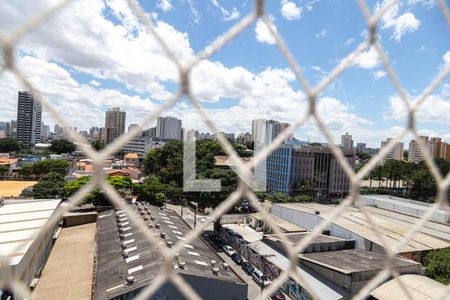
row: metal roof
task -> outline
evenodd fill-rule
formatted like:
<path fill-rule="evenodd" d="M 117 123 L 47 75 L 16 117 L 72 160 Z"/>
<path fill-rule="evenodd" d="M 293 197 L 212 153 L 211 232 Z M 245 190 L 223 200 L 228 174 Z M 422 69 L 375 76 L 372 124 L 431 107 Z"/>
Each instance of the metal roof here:
<path fill-rule="evenodd" d="M 396 279 L 392 279 L 372 291 L 371 295 L 377 299 L 382 300 L 401 300 L 405 299 L 412 300 L 430 300 L 445 299 L 444 294 L 446 291 L 446 286 L 425 276 L 407 274 L 399 276 L 399 278 L 406 288 L 412 298 L 409 298 L 404 292 Z"/>
<path fill-rule="evenodd" d="M 14 265 L 18 264 L 29 248 L 38 234 L 59 205 L 61 201 L 60 199 L 48 199 L 44 200 L 6 200 L 0 208 L 0 255 L 5 256 L 10 258 L 10 265 Z"/>
<path fill-rule="evenodd" d="M 319 299 L 340 299 L 348 294 L 346 291 L 342 289 L 311 271 L 298 266 L 296 268 L 298 273 L 299 273 L 313 291 L 317 295 Z M 251 248 L 261 255 L 266 257 L 267 260 L 272 263 L 278 267 L 282 270 L 290 270 L 290 260 L 285 256 L 281 253 L 275 249 L 271 247 L 262 241 L 258 241 L 250 244 L 249 245 Z"/>
<path fill-rule="evenodd" d="M 330 220 L 330 222 L 358 235 L 379 245 L 382 245 L 372 228 L 365 218 L 364 214 L 357 208 L 353 207 L 348 207 L 341 215 L 334 219 L 330 217 L 336 206 L 332 205 L 325 205 L 314 203 L 295 204 L 275 204 L 278 206 L 287 208 L 313 215 L 319 218 Z M 418 222 L 418 218 L 388 210 L 366 206 L 368 213 L 386 242 L 390 245 L 397 245 L 414 224 Z M 445 224 L 433 222 L 427 222 L 421 230 L 415 234 L 411 240 L 403 247 L 401 253 L 423 251 L 435 249 L 445 248 L 450 246 L 450 226 Z M 315 215 L 318 210 L 321 215 Z"/>
<path fill-rule="evenodd" d="M 141 231 L 137 229 L 123 211 L 110 210 L 99 214 L 97 226 L 98 230 L 97 237 L 97 262 L 95 276 L 95 299 L 109 299 L 129 292 L 147 285 L 162 272 L 163 264 L 163 257 L 160 253 L 157 246 L 150 243 Z M 222 260 L 203 240 L 197 238 L 192 242 L 184 246 L 184 250 L 179 252 L 179 258 L 185 262 L 185 266 L 182 270 L 174 263 L 174 269 L 181 274 L 193 275 L 240 284 L 244 284 L 230 269 L 226 270 L 220 266 Z M 161 210 L 153 206 L 145 205 L 145 211 L 149 212 L 156 219 L 147 221 L 152 224 L 159 223 L 161 228 L 148 228 L 159 241 L 159 247 L 163 252 L 166 247 L 166 241 L 170 240 L 175 244 L 179 241 L 183 241 L 186 234 L 191 230 L 185 222 L 172 210 Z M 122 241 L 119 237 L 118 225 L 115 215 L 119 215 L 121 226 L 127 236 Z M 214 275 L 212 271 L 212 260 L 217 262 L 219 269 L 218 275 Z M 121 242 L 127 243 L 125 250 L 128 254 L 128 258 L 124 259 L 122 255 Z M 133 285 L 126 285 L 125 278 L 131 274 L 134 278 Z M 160 237 L 161 232 L 167 233 L 165 238 Z"/>

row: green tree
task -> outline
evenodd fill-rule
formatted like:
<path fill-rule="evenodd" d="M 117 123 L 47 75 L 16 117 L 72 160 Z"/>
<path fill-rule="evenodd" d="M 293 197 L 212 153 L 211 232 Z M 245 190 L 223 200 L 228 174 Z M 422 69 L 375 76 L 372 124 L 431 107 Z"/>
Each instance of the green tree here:
<path fill-rule="evenodd" d="M 123 176 L 108 176 L 107 182 L 113 186 L 122 197 L 129 193 L 133 190 L 133 186 L 131 178 Z M 84 203 L 90 203 L 96 206 L 107 206 L 111 205 L 107 197 L 100 189 L 96 188 L 93 192 L 86 196 Z M 83 186 L 89 182 L 90 177 L 84 176 L 73 181 L 67 182 L 64 188 L 66 196 L 71 196 Z"/>
<path fill-rule="evenodd" d="M 168 184 L 161 183 L 158 177 L 152 176 L 146 179 L 143 183 L 134 186 L 134 192 L 137 196 L 137 201 L 143 201 L 148 202 L 155 205 L 159 205 L 161 202 L 161 194 L 165 196 L 173 197 L 177 194 L 178 190 L 174 187 Z"/>
<path fill-rule="evenodd" d="M 49 150 L 53 152 L 58 154 L 67 153 L 71 153 L 76 150 L 76 145 L 70 141 L 65 139 L 61 139 L 57 140 L 54 140 L 49 148 Z"/>
<path fill-rule="evenodd" d="M 167 200 L 167 198 L 165 194 L 163 193 L 156 193 L 155 196 L 155 200 L 153 204 L 157 206 L 163 206 Z"/>
<path fill-rule="evenodd" d="M 28 165 L 23 165 L 18 171 L 19 176 L 21 176 L 23 178 L 27 178 L 34 174 L 33 165 L 31 164 L 26 164 Z"/>
<path fill-rule="evenodd" d="M 68 161 L 64 160 L 56 159 L 48 159 L 50 160 L 45 160 L 39 161 L 33 164 L 32 167 L 32 173 L 36 175 L 38 177 L 42 177 L 42 176 L 51 172 L 55 172 L 60 174 L 64 176 L 69 165 Z"/>
<path fill-rule="evenodd" d="M 11 138 L 0 138 L 0 152 L 5 153 L 14 152 L 19 151 L 19 145 L 15 139 Z"/>
<path fill-rule="evenodd" d="M 425 263 L 424 263 L 426 271 L 425 272 L 426 276 L 431 278 L 446 285 L 450 283 L 450 247 L 446 248 L 440 249 L 429 252 L 426 256 Z"/>
<path fill-rule="evenodd" d="M 313 202 L 314 200 L 312 196 L 308 195 L 298 195 L 293 198 L 294 203 L 295 202 Z"/>
<path fill-rule="evenodd" d="M 90 143 L 93 148 L 98 151 L 104 148 L 107 145 L 103 142 L 98 140 L 93 140 L 95 141 L 91 141 Z"/>
<path fill-rule="evenodd" d="M 274 192 L 266 196 L 265 200 L 275 203 L 283 203 L 290 202 L 292 201 L 292 197 L 290 197 L 287 193 L 281 192 Z"/>
<path fill-rule="evenodd" d="M 9 171 L 9 166 L 7 165 L 0 165 L 0 176 L 2 176 L 2 177 L 6 175 Z"/>
<path fill-rule="evenodd" d="M 65 192 L 64 188 L 65 184 L 64 178 L 61 174 L 52 172 L 46 175 L 40 179 L 38 183 L 33 186 L 33 197 L 36 199 L 48 198 L 63 197 Z"/>

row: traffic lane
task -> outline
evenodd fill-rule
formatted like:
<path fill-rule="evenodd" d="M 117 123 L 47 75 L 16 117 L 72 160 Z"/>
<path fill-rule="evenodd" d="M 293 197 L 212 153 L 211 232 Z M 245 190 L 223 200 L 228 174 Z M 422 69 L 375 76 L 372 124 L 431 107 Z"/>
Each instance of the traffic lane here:
<path fill-rule="evenodd" d="M 248 284 L 248 299 L 259 299 L 261 292 L 261 287 L 253 280 L 252 276 L 248 275 L 242 268 L 241 265 L 236 264 L 229 256 L 225 254 L 219 246 L 211 240 L 210 236 L 213 232 L 206 232 L 202 234 L 202 237 L 217 253 L 243 280 Z M 266 298 L 269 299 L 271 298 Z"/>

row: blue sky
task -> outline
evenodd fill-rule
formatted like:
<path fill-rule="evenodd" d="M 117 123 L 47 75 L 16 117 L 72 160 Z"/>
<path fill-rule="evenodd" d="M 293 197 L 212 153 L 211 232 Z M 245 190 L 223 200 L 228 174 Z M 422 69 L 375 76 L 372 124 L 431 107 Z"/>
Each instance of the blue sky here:
<path fill-rule="evenodd" d="M 102 126 L 104 109 L 113 106 L 121 106 L 127 113 L 128 124 L 138 122 L 171 96 L 178 88 L 177 74 L 172 64 L 122 0 L 82 0 L 70 5 L 62 12 L 27 35 L 16 45 L 18 66 L 71 124 L 83 129 L 93 126 Z M 211 112 L 220 128 L 225 131 L 249 131 L 251 118 L 262 117 L 291 122 L 306 112 L 305 94 L 261 21 L 256 21 L 218 52 L 199 65 L 192 73 L 192 91 Z M 330 72 L 345 57 L 366 39 L 366 22 L 356 1 L 310 0 L 273 0 L 266 3 L 266 13 L 272 20 L 277 32 L 282 36 L 310 84 L 314 86 Z M 381 140 L 396 135 L 405 124 L 405 112 L 387 75 L 374 50 L 369 48 L 319 96 L 319 111 L 337 144 L 341 134 L 349 131 L 356 141 L 378 147 Z M 379 38 L 406 92 L 412 97 L 417 96 L 450 60 L 450 44 L 449 31 L 438 5 L 429 0 L 404 0 L 399 2 L 379 21 L 378 32 Z M 254 9 L 254 1 L 186 0 L 164 0 L 160 1 L 141 1 L 142 7 L 155 24 L 157 30 L 182 63 L 187 63 L 199 51 Z M 450 142 L 450 82 L 447 77 L 419 112 L 419 127 L 424 134 L 443 137 Z M 0 26 L 6 34 L 21 26 L 27 18 L 55 4 L 57 0 L 13 1 L 0 1 Z M 0 101 L 6 105 L 0 112 L 0 120 L 14 119 L 16 112 L 16 96 L 20 85 L 6 72 L 0 82 Z M 187 100 L 176 105 L 169 113 L 182 118 L 186 128 L 206 129 L 191 110 Z M 297 138 L 325 141 L 313 123 L 309 123 L 295 133 Z M 373 11 L 384 5 L 384 1 L 367 1 Z M 55 124 L 51 117 L 45 113 L 46 123 Z"/>

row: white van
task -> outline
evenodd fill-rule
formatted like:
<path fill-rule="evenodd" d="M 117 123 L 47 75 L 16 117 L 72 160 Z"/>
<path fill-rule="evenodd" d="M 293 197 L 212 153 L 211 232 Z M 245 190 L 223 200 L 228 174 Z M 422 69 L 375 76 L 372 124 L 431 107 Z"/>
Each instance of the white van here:
<path fill-rule="evenodd" d="M 252 274 L 252 277 L 255 282 L 260 286 L 267 287 L 265 286 L 269 285 L 270 281 L 261 271 L 255 268 Z"/>

